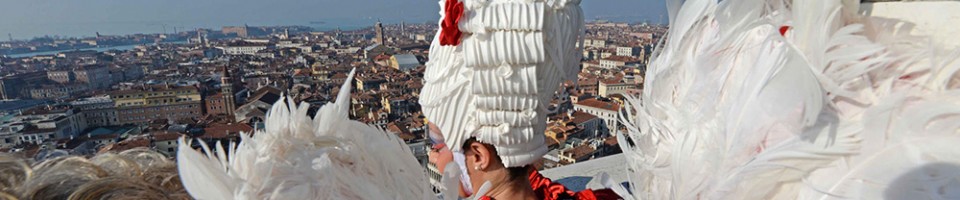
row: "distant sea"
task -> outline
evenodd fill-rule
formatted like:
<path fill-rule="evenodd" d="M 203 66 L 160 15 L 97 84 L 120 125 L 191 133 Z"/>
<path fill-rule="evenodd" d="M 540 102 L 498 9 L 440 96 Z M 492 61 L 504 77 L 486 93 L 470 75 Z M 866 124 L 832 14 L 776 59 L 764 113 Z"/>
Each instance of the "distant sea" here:
<path fill-rule="evenodd" d="M 177 32 L 192 31 L 199 28 L 216 30 L 220 30 L 225 26 L 305 26 L 310 27 L 317 31 L 327 31 L 334 30 L 338 27 L 346 31 L 371 27 L 379 20 L 375 18 L 357 19 L 345 18 L 343 19 L 307 19 L 292 21 L 270 21 L 248 22 L 228 20 L 220 21 L 197 21 L 199 22 L 170 20 L 140 21 L 115 21 L 72 23 L 23 23 L 19 22 L 7 23 L 0 22 L 0 41 L 8 41 L 8 33 L 14 40 L 28 40 L 33 38 L 42 37 L 76 38 L 93 37 L 98 33 L 102 35 L 127 35 L 141 33 L 149 34 L 160 33 L 166 33 L 171 34 Z M 408 24 L 437 23 L 436 19 L 421 20 L 409 19 L 404 21 Z M 632 17 L 605 17 L 604 19 L 610 21 L 638 21 L 627 19 Z M 384 18 L 382 23 L 389 24 L 399 24 L 401 19 Z M 592 21 L 597 19 L 587 19 Z"/>
<path fill-rule="evenodd" d="M 310 27 L 317 31 L 330 31 L 339 27 L 343 30 L 353 30 L 373 26 L 377 19 L 319 19 L 313 20 L 305 19 L 296 21 L 243 22 L 232 21 L 214 22 L 165 21 L 122 21 L 75 23 L 38 23 L 34 24 L 16 23 L 0 23 L 0 41 L 8 41 L 8 33 L 16 40 L 26 40 L 38 37 L 78 38 L 93 37 L 98 33 L 102 35 L 125 35 L 141 33 L 149 34 L 158 33 L 167 33 L 171 34 L 177 32 L 192 31 L 198 28 L 220 30 L 225 26 L 305 26 Z M 384 21 L 389 24 L 400 23 L 400 20 Z M 407 23 L 423 23 L 423 21 L 407 21 Z"/>
<path fill-rule="evenodd" d="M 198 28 L 220 30 L 225 26 L 303 26 L 310 27 L 315 31 L 330 31 L 339 28 L 345 31 L 354 30 L 372 26 L 376 20 L 368 19 L 360 19 L 358 20 L 320 20 L 286 23 L 285 22 L 249 24 L 232 22 L 215 24 L 211 23 L 196 23 L 172 21 L 113 22 L 68 24 L 53 23 L 49 24 L 6 24 L 0 23 L 0 41 L 8 41 L 8 34 L 16 40 L 26 40 L 39 37 L 70 38 L 79 38 L 94 37 L 98 32 L 102 35 L 126 35 L 142 33 L 147 34 L 166 33 L 171 34 L 177 32 L 192 31 Z M 129 50 L 138 45 L 124 45 L 122 46 L 102 47 L 27 53 L 6 55 L 10 57 L 29 57 L 39 55 L 50 55 L 66 51 L 81 50 L 94 50 L 98 51 L 117 50 Z"/>
<path fill-rule="evenodd" d="M 51 51 L 35 52 L 19 54 L 11 54 L 6 56 L 13 58 L 29 57 L 41 55 L 50 55 L 57 54 L 61 52 L 73 51 L 78 50 L 94 50 L 100 52 L 111 50 L 119 50 L 124 51 L 134 49 L 137 45 L 120 45 L 122 46 L 101 47 L 76 49 Z M 187 43 L 184 41 L 180 41 L 176 42 L 169 42 L 176 44 L 182 44 Z"/>

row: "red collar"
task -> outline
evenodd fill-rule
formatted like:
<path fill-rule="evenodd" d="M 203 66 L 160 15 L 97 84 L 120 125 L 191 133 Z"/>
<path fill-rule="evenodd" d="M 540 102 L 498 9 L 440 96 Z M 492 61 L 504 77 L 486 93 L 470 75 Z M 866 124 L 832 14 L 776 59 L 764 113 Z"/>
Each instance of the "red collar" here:
<path fill-rule="evenodd" d="M 548 178 L 542 176 L 539 172 L 534 170 L 530 174 L 528 177 L 532 188 L 539 199 L 548 200 L 564 200 L 568 199 L 585 200 L 597 200 L 618 199 L 622 199 L 616 193 L 609 189 L 593 190 L 589 190 L 589 189 L 577 192 L 570 190 L 561 184 L 553 182 Z M 487 199 L 492 200 L 492 197 Z"/>

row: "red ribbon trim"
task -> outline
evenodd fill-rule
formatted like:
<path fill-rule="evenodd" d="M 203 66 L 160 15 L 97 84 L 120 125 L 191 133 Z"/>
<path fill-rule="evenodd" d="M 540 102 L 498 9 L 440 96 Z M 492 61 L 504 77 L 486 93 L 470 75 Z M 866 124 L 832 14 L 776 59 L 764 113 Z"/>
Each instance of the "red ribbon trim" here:
<path fill-rule="evenodd" d="M 459 29 L 458 25 L 463 15 L 464 9 L 463 2 L 460 2 L 460 0 L 446 0 L 445 5 L 445 16 L 441 24 L 440 44 L 444 46 L 458 46 L 461 42 L 462 33 Z"/>

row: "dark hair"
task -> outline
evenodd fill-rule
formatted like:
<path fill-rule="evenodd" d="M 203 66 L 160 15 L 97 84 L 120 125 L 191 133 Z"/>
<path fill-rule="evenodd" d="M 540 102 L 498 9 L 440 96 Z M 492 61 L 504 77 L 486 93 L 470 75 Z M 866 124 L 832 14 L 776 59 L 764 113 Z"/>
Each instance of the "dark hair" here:
<path fill-rule="evenodd" d="M 524 179 L 528 178 L 529 173 L 533 166 L 529 165 L 524 165 L 526 166 L 512 167 L 507 168 L 509 177 L 511 181 L 515 181 L 519 179 Z"/>
<path fill-rule="evenodd" d="M 532 169 L 532 165 L 524 165 L 526 166 L 510 167 L 506 167 L 510 181 L 516 181 L 519 179 L 526 179 L 529 173 Z M 471 137 L 464 142 L 461 148 L 464 152 L 468 149 L 471 144 L 476 142 L 487 146 L 488 148 L 492 149 L 493 154 L 497 156 L 493 156 L 497 161 L 502 163 L 502 161 L 498 155 L 496 148 L 489 144 L 487 144 L 477 141 L 476 137 Z"/>

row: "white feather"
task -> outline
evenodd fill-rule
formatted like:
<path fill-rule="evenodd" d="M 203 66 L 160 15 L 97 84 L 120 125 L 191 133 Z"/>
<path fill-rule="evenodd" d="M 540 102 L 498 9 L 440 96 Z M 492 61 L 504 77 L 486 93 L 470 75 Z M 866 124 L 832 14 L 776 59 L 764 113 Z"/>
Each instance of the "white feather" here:
<path fill-rule="evenodd" d="M 426 175 L 408 147 L 395 134 L 346 118 L 349 110 L 350 81 L 346 81 L 335 101 L 323 106 L 312 120 L 307 116 L 308 103 L 297 104 L 288 98 L 281 98 L 271 109 L 265 122 L 265 130 L 259 130 L 252 136 L 241 134 L 242 141 L 228 155 L 225 148 L 218 144 L 216 154 L 212 154 L 207 146 L 201 142 L 206 157 L 200 155 L 189 147 L 188 143 L 181 139 L 178 155 L 178 165 L 184 185 L 193 197 L 200 199 L 428 199 L 434 196 L 426 179 Z"/>
<path fill-rule="evenodd" d="M 230 199 L 234 199 L 233 191 L 236 189 L 236 180 L 225 173 L 222 166 L 215 160 L 209 156 L 211 152 L 205 150 L 206 157 L 198 153 L 190 148 L 190 143 L 186 142 L 185 138 L 180 138 L 178 142 L 179 143 L 177 160 L 178 168 L 182 182 L 187 191 L 195 198 L 205 200 Z"/>
<path fill-rule="evenodd" d="M 679 8 L 671 8 L 671 29 L 666 40 L 657 49 L 648 67 L 644 91 L 639 99 L 628 97 L 631 106 L 626 108 L 621 118 L 627 126 L 627 134 L 617 137 L 630 164 L 632 197 L 638 199 L 822 199 L 840 198 L 873 199 L 918 196 L 935 198 L 960 198 L 960 174 L 943 170 L 960 171 L 960 148 L 943 141 L 960 141 L 960 109 L 956 92 L 949 89 L 960 68 L 955 54 L 943 53 L 930 45 L 916 45 L 922 41 L 914 37 L 895 37 L 889 22 L 845 13 L 841 1 L 799 1 L 759 0 L 731 1 L 690 0 L 674 2 Z M 777 31 L 786 26 L 785 38 Z M 880 23 L 864 25 L 859 22 Z"/>

